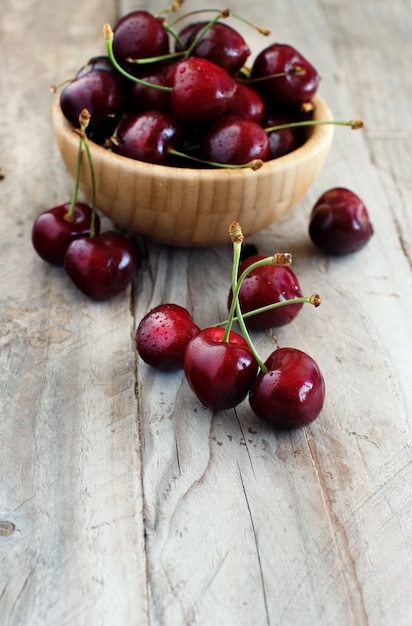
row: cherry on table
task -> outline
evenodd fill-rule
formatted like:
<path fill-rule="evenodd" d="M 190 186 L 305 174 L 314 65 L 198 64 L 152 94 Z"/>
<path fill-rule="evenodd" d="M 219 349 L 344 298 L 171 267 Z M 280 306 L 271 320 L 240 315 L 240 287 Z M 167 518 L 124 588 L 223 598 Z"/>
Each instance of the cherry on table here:
<path fill-rule="evenodd" d="M 184 370 L 188 383 L 201 402 L 206 406 L 215 410 L 220 410 L 232 408 L 239 404 L 246 396 L 256 378 L 258 368 L 257 363 L 244 338 L 234 331 L 230 331 L 228 341 L 222 341 L 225 330 L 219 327 L 212 327 L 201 330 L 187 345 L 184 360 Z"/>
<path fill-rule="evenodd" d="M 142 359 L 148 364 L 157 369 L 168 371 L 183 369 L 185 352 L 188 342 L 200 332 L 200 328 L 195 324 L 191 315 L 187 309 L 179 305 L 171 303 L 167 303 L 156 306 L 143 317 L 138 326 L 135 335 L 136 349 Z"/>
<path fill-rule="evenodd" d="M 266 265 L 251 270 L 244 279 L 239 291 L 239 301 L 241 310 L 243 314 L 268 305 L 285 300 L 302 297 L 302 294 L 298 280 L 294 272 L 288 266 Z M 302 303 L 292 303 L 245 318 L 245 322 L 248 328 L 257 330 L 283 326 L 289 323 L 297 316 L 303 305 Z M 238 276 L 254 263 L 264 259 L 264 255 L 257 254 L 250 256 L 240 263 L 239 267 Z M 228 303 L 229 310 L 233 297 L 232 287 L 229 292 Z"/>
<path fill-rule="evenodd" d="M 259 374 L 249 393 L 249 402 L 252 409 L 257 416 L 281 429 L 292 429 L 306 426 L 315 420 L 319 415 L 323 407 L 325 394 L 325 382 L 319 367 L 312 357 L 300 350 L 286 347 L 275 350 L 264 363 L 268 370 Z"/>
<path fill-rule="evenodd" d="M 309 235 L 314 243 L 328 254 L 337 256 L 356 252 L 365 246 L 373 235 L 373 229 L 366 206 L 356 193 L 346 188 L 336 186 L 322 194 L 313 207 L 310 218 L 309 229 Z"/>
<path fill-rule="evenodd" d="M 73 211 L 69 211 L 72 203 L 68 202 L 44 211 L 38 215 L 34 222 L 32 229 L 32 240 L 33 246 L 39 256 L 48 263 L 59 266 L 63 265 L 66 252 L 68 247 L 73 240 L 82 237 L 89 236 L 92 217 L 93 212 L 89 205 L 81 202 L 76 202 Z M 100 219 L 96 213 L 94 220 L 94 225 L 95 233 L 99 235 L 100 227 Z"/>
<path fill-rule="evenodd" d="M 131 282 L 134 273 L 136 262 L 136 257 L 134 249 L 129 240 L 120 233 L 113 231 L 106 231 L 98 236 L 78 238 L 69 245 L 64 260 L 64 267 L 71 280 L 83 293 L 96 300 L 102 300 L 114 297 L 126 289 Z"/>

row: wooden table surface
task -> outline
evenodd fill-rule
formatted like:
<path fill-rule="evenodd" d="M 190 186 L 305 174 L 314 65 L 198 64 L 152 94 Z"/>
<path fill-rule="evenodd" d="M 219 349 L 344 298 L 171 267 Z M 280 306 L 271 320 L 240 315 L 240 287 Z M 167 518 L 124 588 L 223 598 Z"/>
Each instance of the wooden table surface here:
<path fill-rule="evenodd" d="M 293 323 L 274 332 L 252 335 L 265 356 L 276 346 L 295 346 L 314 356 L 324 373 L 328 392 L 320 419 L 303 430 L 279 433 L 252 416 L 246 401 L 235 410 L 213 413 L 200 405 L 181 374 L 159 374 L 138 359 L 133 342 L 136 325 L 152 305 L 172 301 L 188 307 L 201 327 L 225 318 L 232 250 L 230 245 L 202 250 L 169 248 L 133 237 L 142 257 L 133 285 L 121 298 L 97 304 L 73 288 L 63 270 L 46 265 L 36 256 L 30 241 L 33 220 L 40 211 L 70 199 L 73 184 L 58 154 L 49 117 L 54 97 L 47 87 L 72 75 L 89 57 L 105 51 L 101 27 L 138 5 L 107 0 L 76 2 L 65 0 L 0 0 L 1 285 L 0 298 L 0 626 L 183 626 L 301 626 L 404 626 L 412 624 L 412 263 L 411 252 L 412 230 L 412 9 L 410 1 L 268 0 L 233 2 L 237 12 L 272 29 L 272 39 L 293 44 L 315 64 L 322 77 L 320 92 L 338 119 L 363 118 L 364 130 L 337 129 L 331 151 L 319 177 L 299 204 L 277 223 L 249 239 L 264 254 L 289 250 L 304 293 L 320 292 L 324 300 L 320 308 L 305 307 Z M 337 260 L 316 252 L 307 235 L 309 211 L 318 196 L 329 187 L 345 185 L 360 195 L 369 210 L 376 234 L 360 253 Z M 268 42 L 242 24 L 241 28 L 256 54 Z M 187 0 L 186 8 L 224 7 L 214 1 Z M 157 0 L 139 3 L 156 12 L 165 6 Z"/>

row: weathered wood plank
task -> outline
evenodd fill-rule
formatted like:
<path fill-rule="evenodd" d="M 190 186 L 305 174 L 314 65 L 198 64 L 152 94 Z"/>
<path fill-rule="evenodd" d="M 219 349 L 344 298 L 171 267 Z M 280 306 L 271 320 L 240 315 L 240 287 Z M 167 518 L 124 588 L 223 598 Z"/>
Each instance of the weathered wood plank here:
<path fill-rule="evenodd" d="M 3 226 L 1 236 L 2 274 L 1 309 L 1 408 L 0 519 L 13 523 L 15 532 L 0 538 L 0 620 L 2 624 L 59 624 L 146 623 L 145 558 L 142 515 L 140 449 L 134 390 L 135 362 L 131 334 L 133 322 L 129 304 L 130 296 L 116 302 L 95 305 L 83 298 L 69 283 L 62 270 L 48 267 L 36 257 L 29 241 L 33 219 L 42 210 L 71 198 L 72 183 L 61 165 L 51 128 L 50 114 L 53 98 L 47 86 L 69 76 L 97 50 L 104 50 L 100 21 L 116 17 L 114 2 L 89 2 L 75 8 L 71 2 L 43 2 L 9 3 L 2 11 L 1 59 L 2 163 L 6 178 L 1 183 Z"/>

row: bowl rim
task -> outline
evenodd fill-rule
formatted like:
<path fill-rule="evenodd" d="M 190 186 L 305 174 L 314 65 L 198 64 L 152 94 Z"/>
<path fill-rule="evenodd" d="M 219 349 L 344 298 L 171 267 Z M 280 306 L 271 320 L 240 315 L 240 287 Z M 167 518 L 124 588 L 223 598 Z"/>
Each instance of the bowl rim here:
<path fill-rule="evenodd" d="M 163 178 L 174 179 L 190 178 L 192 173 L 198 180 L 207 180 L 212 178 L 216 181 L 225 179 L 229 176 L 233 178 L 248 175 L 267 174 L 287 169 L 297 161 L 304 160 L 323 150 L 326 144 L 330 144 L 334 129 L 333 124 L 325 124 L 311 127 L 311 132 L 305 143 L 295 150 L 283 156 L 267 161 L 257 170 L 246 168 L 233 169 L 229 168 L 207 168 L 185 167 L 155 164 L 141 161 L 120 155 L 90 140 L 89 145 L 93 158 L 113 164 L 117 162 L 119 167 L 126 173 L 132 175 L 138 171 L 141 175 L 144 170 L 152 176 L 157 174 Z M 60 98 L 56 98 L 52 110 L 52 122 L 55 133 L 64 136 L 66 140 L 78 146 L 79 136 L 75 128 L 63 114 L 60 104 Z M 314 106 L 313 119 L 332 121 L 334 116 L 325 101 L 318 94 L 311 100 Z"/>

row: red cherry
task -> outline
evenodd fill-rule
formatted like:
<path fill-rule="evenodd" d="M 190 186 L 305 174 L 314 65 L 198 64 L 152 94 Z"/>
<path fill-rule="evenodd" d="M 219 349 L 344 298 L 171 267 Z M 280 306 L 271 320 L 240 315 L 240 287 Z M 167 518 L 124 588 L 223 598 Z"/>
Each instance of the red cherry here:
<path fill-rule="evenodd" d="M 189 312 L 182 306 L 167 303 L 155 307 L 145 315 L 139 324 L 135 334 L 136 348 L 141 358 L 152 367 L 167 371 L 183 369 L 185 349 L 189 341 L 200 332 L 200 328 L 195 324 Z"/>
<path fill-rule="evenodd" d="M 314 421 L 319 415 L 324 404 L 325 388 L 324 378 L 317 364 L 308 354 L 294 348 L 281 348 L 274 351 L 265 362 L 268 371 L 260 373 L 251 389 L 249 396 L 250 405 L 254 413 L 259 417 L 271 423 L 278 428 L 289 429 L 304 427 Z"/>
<path fill-rule="evenodd" d="M 259 124 L 262 122 L 265 107 L 264 102 L 259 93 L 247 85 L 242 83 L 238 83 L 236 89 L 230 108 L 230 112 L 234 114 Z"/>
<path fill-rule="evenodd" d="M 70 243 L 75 239 L 89 235 L 92 216 L 92 209 L 87 205 L 78 201 L 74 207 L 73 213 L 70 219 L 69 214 L 71 203 L 66 203 L 44 211 L 35 219 L 32 230 L 32 242 L 35 249 L 39 256 L 48 263 L 55 265 L 63 265 L 65 254 Z M 98 215 L 95 215 L 95 233 L 98 234 L 100 229 L 100 221 Z"/>
<path fill-rule="evenodd" d="M 60 102 L 62 111 L 65 116 L 74 126 L 78 126 L 79 116 L 83 109 L 87 109 L 90 114 L 90 121 L 87 131 L 88 133 L 111 134 L 121 114 L 124 104 L 124 83 L 122 78 L 106 70 L 90 70 L 71 81 L 63 89 L 60 95 Z"/>
<path fill-rule="evenodd" d="M 239 301 L 241 310 L 243 314 L 273 303 L 303 296 L 296 276 L 292 270 L 288 267 L 272 265 L 266 265 L 250 271 L 242 282 L 239 293 Z M 246 326 L 251 329 L 264 329 L 283 326 L 289 323 L 297 316 L 303 305 L 302 303 L 283 305 L 269 311 L 257 314 L 245 319 Z M 264 259 L 265 255 L 252 255 L 240 263 L 238 275 L 242 274 L 244 270 L 257 261 Z M 230 289 L 228 301 L 228 309 L 231 305 L 233 294 L 232 289 Z"/>
<path fill-rule="evenodd" d="M 258 368 L 257 363 L 246 342 L 242 336 L 233 331 L 229 332 L 229 341 L 221 341 L 225 332 L 223 328 L 214 327 L 201 330 L 187 345 L 184 360 L 184 369 L 186 377 L 190 386 L 201 402 L 206 406 L 215 410 L 229 409 L 240 403 L 246 396 L 256 378 Z"/>
<path fill-rule="evenodd" d="M 230 26 L 217 21 L 204 33 L 198 43 L 196 44 L 191 53 L 194 56 L 207 59 L 222 67 L 230 74 L 236 74 L 243 66 L 250 54 L 250 49 L 242 36 L 234 29 Z M 179 38 L 184 44 L 186 49 L 190 47 L 200 33 L 201 30 L 208 25 L 207 21 L 188 24 L 179 34 Z M 180 45 L 176 43 L 176 50 L 178 51 L 182 49 Z"/>
<path fill-rule="evenodd" d="M 373 227 L 370 221 L 367 209 L 361 199 L 353 192 L 346 188 L 338 187 L 326 191 L 315 204 L 312 210 L 309 227 L 309 234 L 313 242 L 327 253 L 331 255 L 342 255 L 358 251 L 366 245 L 373 234 Z"/>
<path fill-rule="evenodd" d="M 168 148 L 173 147 L 176 142 L 179 135 L 179 129 L 171 116 L 164 112 L 158 111 L 149 111 L 126 118 L 120 125 L 116 137 L 116 141 L 113 146 L 113 151 L 124 156 L 146 162 L 160 164 L 165 164 L 168 157 Z"/>
<path fill-rule="evenodd" d="M 269 159 L 278 158 L 295 150 L 303 144 L 305 140 L 305 127 L 295 127 L 297 126 L 275 130 L 268 132 L 269 142 Z M 265 111 L 262 122 L 262 126 L 266 129 L 276 126 L 293 123 L 300 120 L 296 115 L 292 115 L 290 112 L 278 111 L 271 109 Z"/>
<path fill-rule="evenodd" d="M 188 124 L 207 122 L 215 119 L 229 110 L 236 87 L 236 81 L 221 67 L 205 59 L 190 57 L 174 64 L 169 71 L 168 82 L 172 88 L 171 97 L 171 110 L 175 119 Z"/>
<path fill-rule="evenodd" d="M 211 124 L 207 132 L 201 145 L 201 150 L 203 158 L 209 161 L 223 164 L 242 165 L 246 164 L 254 160 L 259 160 L 266 161 L 269 155 L 269 142 L 267 134 L 260 125 L 254 122 L 232 114 L 226 114 Z"/>
<path fill-rule="evenodd" d="M 149 71 L 148 69 L 143 73 L 139 74 L 139 77 L 144 83 L 131 82 L 129 89 L 128 102 L 130 108 L 133 113 L 138 113 L 146 111 L 161 111 L 170 112 L 170 91 L 157 88 L 160 87 L 168 87 L 167 80 L 167 73 L 168 67 L 163 66 L 154 68 Z M 150 87 L 144 82 L 155 86 Z"/>
<path fill-rule="evenodd" d="M 85 294 L 96 300 L 103 300 L 116 296 L 127 288 L 133 277 L 136 261 L 134 249 L 128 239 L 121 234 L 113 231 L 107 231 L 97 236 L 77 239 L 70 244 L 65 255 L 64 264 L 67 273 L 75 285 Z"/>
<path fill-rule="evenodd" d="M 162 20 L 157 18 L 147 11 L 143 10 L 135 10 L 123 16 L 117 23 L 114 29 L 113 50 L 116 59 L 121 66 L 132 72 L 136 65 L 129 62 L 128 59 L 137 59 L 161 56 L 169 53 L 169 38 L 167 32 L 162 24 Z"/>
<path fill-rule="evenodd" d="M 265 79 L 254 82 L 255 87 L 271 105 L 276 106 L 280 104 L 297 105 L 310 101 L 316 93 L 319 82 L 319 76 L 315 68 L 291 45 L 275 43 L 262 50 L 257 56 L 253 65 L 251 75 L 253 79 Z"/>

